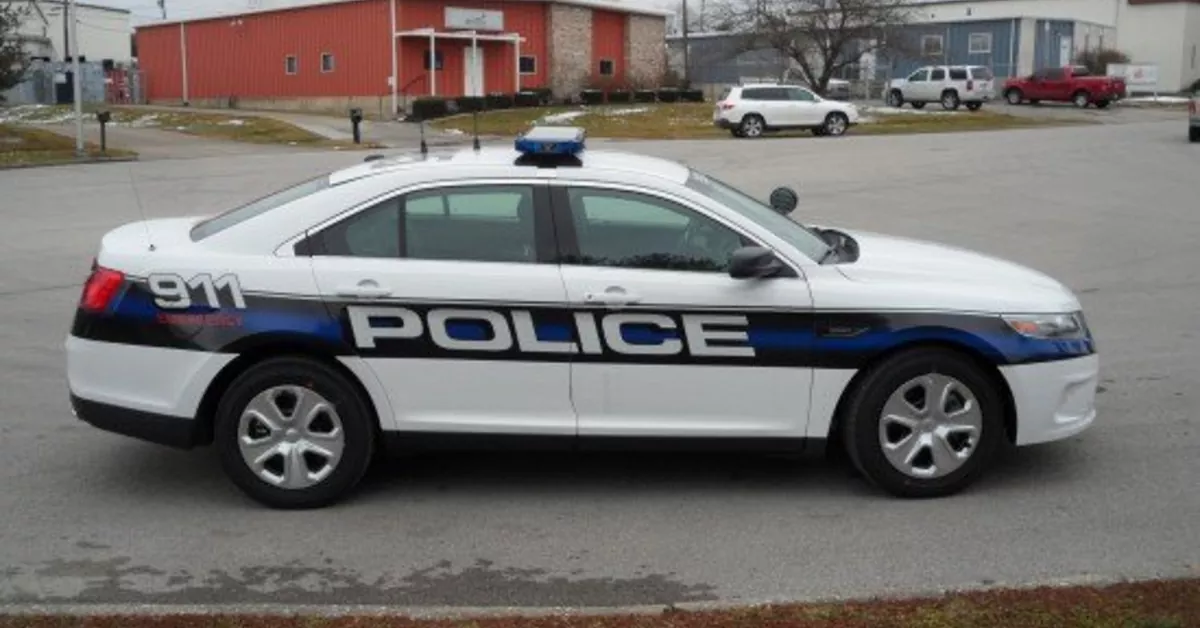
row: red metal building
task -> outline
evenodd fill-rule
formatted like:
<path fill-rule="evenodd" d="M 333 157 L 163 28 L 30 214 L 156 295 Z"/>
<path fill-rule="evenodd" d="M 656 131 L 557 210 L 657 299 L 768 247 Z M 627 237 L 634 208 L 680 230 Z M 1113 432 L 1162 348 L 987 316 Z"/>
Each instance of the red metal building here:
<path fill-rule="evenodd" d="M 420 96 L 452 97 L 545 88 L 566 96 L 592 83 L 654 85 L 665 72 L 665 13 L 631 7 L 605 0 L 327 0 L 318 4 L 151 24 L 137 28 L 137 47 L 150 103 L 186 102 L 198 106 L 233 106 L 343 111 L 351 105 L 382 112 Z"/>

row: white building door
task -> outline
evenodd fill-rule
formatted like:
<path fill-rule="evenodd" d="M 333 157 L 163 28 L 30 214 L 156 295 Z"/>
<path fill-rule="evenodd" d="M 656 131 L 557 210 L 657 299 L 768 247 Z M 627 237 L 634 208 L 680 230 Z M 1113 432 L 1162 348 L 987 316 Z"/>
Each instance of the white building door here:
<path fill-rule="evenodd" d="M 1059 41 L 1059 67 L 1073 64 L 1072 45 L 1072 38 L 1067 36 L 1060 36 Z"/>
<path fill-rule="evenodd" d="M 482 47 L 467 46 L 464 50 L 464 96 L 484 96 L 484 51 Z"/>

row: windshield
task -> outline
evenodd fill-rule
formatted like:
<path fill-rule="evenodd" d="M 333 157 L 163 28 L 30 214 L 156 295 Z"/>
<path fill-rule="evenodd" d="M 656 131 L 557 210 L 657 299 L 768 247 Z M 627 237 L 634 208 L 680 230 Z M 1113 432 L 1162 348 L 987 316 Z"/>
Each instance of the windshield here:
<path fill-rule="evenodd" d="M 770 206 L 766 205 L 731 186 L 695 170 L 691 170 L 686 186 L 754 221 L 785 241 L 813 260 L 821 260 L 830 247 L 822 238 L 809 229 L 787 217 L 776 212 Z"/>
<path fill-rule="evenodd" d="M 195 242 L 253 217 L 257 216 L 295 200 L 325 189 L 329 186 L 329 177 L 325 175 L 314 179 L 310 179 L 266 196 L 234 209 L 197 223 L 191 231 L 191 237 Z"/>

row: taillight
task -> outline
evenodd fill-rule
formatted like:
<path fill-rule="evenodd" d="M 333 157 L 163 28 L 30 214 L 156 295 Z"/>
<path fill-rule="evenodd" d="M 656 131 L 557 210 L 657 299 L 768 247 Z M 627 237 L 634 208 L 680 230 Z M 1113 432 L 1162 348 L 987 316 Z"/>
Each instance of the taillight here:
<path fill-rule="evenodd" d="M 97 312 L 106 310 L 119 291 L 124 281 L 123 273 L 93 264 L 93 269 L 84 286 L 80 301 L 80 307 L 86 311 Z"/>
<path fill-rule="evenodd" d="M 732 103 L 723 101 L 723 102 L 718 103 L 718 107 L 722 110 L 729 110 L 733 109 L 735 105 Z"/>

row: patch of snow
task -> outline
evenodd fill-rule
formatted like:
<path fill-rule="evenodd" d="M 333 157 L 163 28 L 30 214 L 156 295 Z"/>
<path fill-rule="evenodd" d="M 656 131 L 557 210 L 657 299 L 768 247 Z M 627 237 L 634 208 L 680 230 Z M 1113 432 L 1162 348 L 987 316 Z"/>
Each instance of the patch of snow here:
<path fill-rule="evenodd" d="M 465 132 L 459 129 L 449 128 L 444 130 L 444 134 L 451 135 L 460 136 L 465 134 Z"/>
<path fill-rule="evenodd" d="M 181 131 L 186 131 L 188 127 L 184 126 L 178 126 L 174 128 L 176 129 L 174 130 Z"/>
<path fill-rule="evenodd" d="M 604 111 L 604 115 L 613 116 L 620 116 L 631 115 L 645 112 L 650 109 L 647 107 L 634 107 L 630 108 L 623 108 Z"/>
<path fill-rule="evenodd" d="M 1190 98 L 1175 96 L 1151 96 L 1149 97 L 1132 97 L 1124 99 L 1122 102 L 1131 103 L 1148 103 L 1171 104 L 1187 104 Z"/>
<path fill-rule="evenodd" d="M 55 124 L 59 124 L 74 120 L 74 112 L 70 109 L 65 109 L 56 114 L 47 116 L 45 110 L 53 107 L 49 105 L 33 104 L 35 105 L 23 105 L 6 109 L 0 110 L 0 123 Z M 88 114 L 84 113 L 85 119 Z"/>
<path fill-rule="evenodd" d="M 235 126 L 244 126 L 246 123 L 246 121 L 241 119 L 231 119 L 221 123 L 222 125 Z"/>
<path fill-rule="evenodd" d="M 879 107 L 874 106 L 859 107 L 861 113 L 865 115 L 870 115 L 874 114 L 883 115 L 957 115 L 963 113 L 959 111 L 950 111 L 939 109 L 927 109 L 901 108 L 886 106 Z"/>
<path fill-rule="evenodd" d="M 567 122 L 581 116 L 585 115 L 586 111 L 569 111 L 560 113 L 548 115 L 541 118 L 540 122 L 551 124 L 555 124 Z"/>
<path fill-rule="evenodd" d="M 134 119 L 128 122 L 126 126 L 135 127 L 141 127 L 158 126 L 159 114 L 147 114 Z"/>

